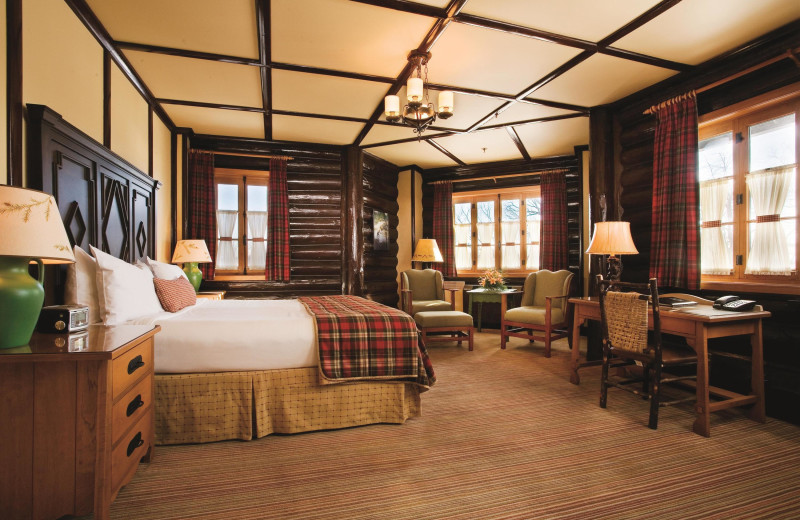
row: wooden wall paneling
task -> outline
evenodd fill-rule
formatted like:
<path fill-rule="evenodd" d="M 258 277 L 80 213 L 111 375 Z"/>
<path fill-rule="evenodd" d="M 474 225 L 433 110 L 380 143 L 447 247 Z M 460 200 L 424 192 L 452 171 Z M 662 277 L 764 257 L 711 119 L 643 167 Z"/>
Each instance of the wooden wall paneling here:
<path fill-rule="evenodd" d="M 363 295 L 364 274 L 363 269 L 363 253 L 364 241 L 362 228 L 364 220 L 363 215 L 363 151 L 354 145 L 346 148 L 343 159 L 344 173 L 346 178 L 344 202 L 346 218 L 343 228 L 345 232 L 343 236 L 344 240 L 345 264 L 343 270 L 343 278 L 345 285 L 345 294 L 359 296 Z"/>
<path fill-rule="evenodd" d="M 392 164 L 368 154 L 363 154 L 363 228 L 362 232 L 363 242 L 364 297 L 371 299 L 390 306 L 397 306 L 398 302 L 397 284 L 398 224 L 398 191 L 397 187 L 399 172 L 398 168 Z M 389 246 L 387 251 L 376 251 L 373 247 L 374 233 L 373 216 L 375 209 L 387 213 L 389 224 Z"/>

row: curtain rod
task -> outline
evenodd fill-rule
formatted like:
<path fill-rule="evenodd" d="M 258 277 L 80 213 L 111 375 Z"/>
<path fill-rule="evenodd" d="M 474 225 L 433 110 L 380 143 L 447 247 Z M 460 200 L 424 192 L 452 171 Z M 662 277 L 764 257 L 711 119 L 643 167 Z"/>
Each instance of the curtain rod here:
<path fill-rule="evenodd" d="M 228 152 L 211 152 L 215 155 L 219 155 L 238 156 L 245 157 L 268 158 L 274 158 L 282 160 L 286 160 L 288 161 L 294 159 L 294 157 L 287 156 L 281 155 L 268 155 L 252 154 L 248 154 Z"/>
<path fill-rule="evenodd" d="M 699 94 L 729 82 L 740 77 L 765 67 L 774 63 L 789 58 L 800 68 L 800 61 L 795 53 L 797 49 L 788 49 L 783 53 L 759 64 L 753 66 L 709 84 L 652 106 L 642 113 L 646 115 L 654 113 L 658 109 L 671 103 L 679 100 L 692 93 Z"/>
<path fill-rule="evenodd" d="M 468 182 L 484 180 L 494 180 L 496 184 L 498 178 L 502 179 L 514 177 L 537 175 L 544 173 L 565 173 L 571 171 L 565 167 L 560 169 L 542 170 L 531 172 L 515 174 L 482 177 L 463 179 L 446 180 L 436 181 L 429 183 L 433 185 L 442 184 L 449 182 L 455 183 L 460 182 Z"/>

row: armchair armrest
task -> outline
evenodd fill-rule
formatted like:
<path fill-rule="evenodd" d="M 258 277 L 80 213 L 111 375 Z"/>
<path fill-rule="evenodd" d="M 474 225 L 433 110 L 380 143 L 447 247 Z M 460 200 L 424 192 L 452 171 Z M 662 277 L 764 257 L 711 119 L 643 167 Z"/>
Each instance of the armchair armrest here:
<path fill-rule="evenodd" d="M 412 291 L 404 288 L 401 292 L 401 310 L 408 314 L 413 316 L 411 312 L 412 310 Z"/>
<path fill-rule="evenodd" d="M 455 300 L 456 294 L 458 291 L 458 289 L 454 289 L 444 288 L 445 293 L 450 292 L 450 297 L 449 302 L 451 306 L 451 310 L 455 310 Z M 445 301 L 449 301 L 447 299 L 446 293 L 445 296 Z"/>

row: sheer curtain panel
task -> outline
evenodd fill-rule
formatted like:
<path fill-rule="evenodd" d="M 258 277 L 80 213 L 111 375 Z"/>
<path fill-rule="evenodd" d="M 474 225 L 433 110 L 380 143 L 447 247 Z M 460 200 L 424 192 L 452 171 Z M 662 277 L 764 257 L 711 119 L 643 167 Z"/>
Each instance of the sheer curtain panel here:
<path fill-rule="evenodd" d="M 786 237 L 780 218 L 785 203 L 794 177 L 795 165 L 749 173 L 746 177 L 746 182 L 756 220 L 750 226 L 751 242 L 745 274 L 766 275 L 790 275 L 794 262 L 790 255 Z"/>
<path fill-rule="evenodd" d="M 219 239 L 218 248 L 216 254 L 216 268 L 222 270 L 234 270 L 239 269 L 238 260 L 238 242 L 235 237 L 238 218 L 238 211 L 230 210 L 217 210 L 217 226 L 219 234 Z"/>
<path fill-rule="evenodd" d="M 731 241 L 726 239 L 722 223 L 725 209 L 729 204 L 732 197 L 732 178 L 723 178 L 702 182 L 700 189 L 700 201 L 702 221 L 701 228 L 701 264 L 702 274 L 713 275 L 729 275 L 733 268 L 733 254 Z"/>

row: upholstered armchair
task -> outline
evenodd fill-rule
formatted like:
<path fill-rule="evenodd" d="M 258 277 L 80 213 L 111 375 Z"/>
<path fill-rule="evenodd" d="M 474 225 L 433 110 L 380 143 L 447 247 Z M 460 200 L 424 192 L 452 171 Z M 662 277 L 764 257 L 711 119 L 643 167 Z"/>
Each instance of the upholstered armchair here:
<path fill-rule="evenodd" d="M 508 309 L 507 295 L 503 293 L 501 301 L 501 348 L 505 349 L 508 336 L 525 338 L 532 342 L 536 339 L 545 343 L 545 357 L 551 357 L 551 342 L 556 339 L 567 337 L 572 348 L 569 331 L 571 322 L 571 309 L 568 303 L 574 274 L 566 270 L 552 272 L 544 269 L 528 275 L 524 283 L 523 294 L 520 307 Z"/>
<path fill-rule="evenodd" d="M 420 270 L 413 269 L 401 272 L 401 310 L 412 316 L 421 311 L 451 311 L 455 309 L 453 304 L 456 291 L 451 289 L 446 289 L 450 294 L 450 302 L 446 301 L 444 294 L 443 279 L 441 272 L 431 269 Z"/>

